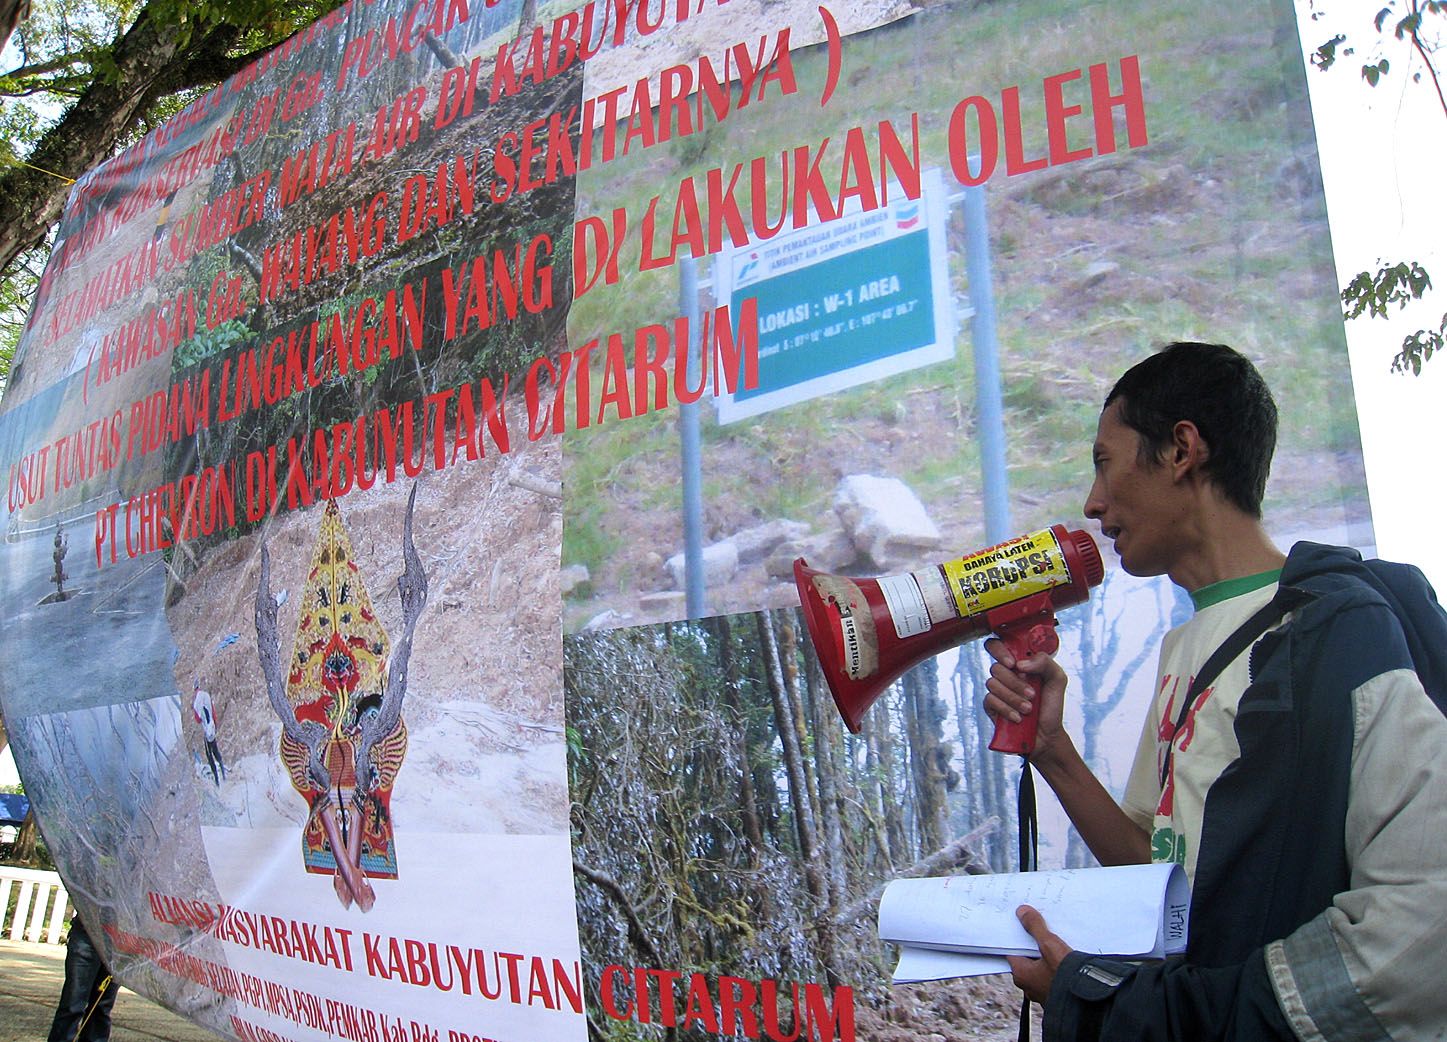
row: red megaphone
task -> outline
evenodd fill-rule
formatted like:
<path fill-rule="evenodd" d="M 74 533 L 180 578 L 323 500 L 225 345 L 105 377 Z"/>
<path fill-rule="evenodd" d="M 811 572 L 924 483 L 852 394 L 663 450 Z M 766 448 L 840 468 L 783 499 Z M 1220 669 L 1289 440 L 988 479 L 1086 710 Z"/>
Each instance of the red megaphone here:
<path fill-rule="evenodd" d="M 1056 526 L 915 572 L 872 579 L 843 577 L 809 568 L 802 557 L 794 562 L 795 579 L 811 639 L 838 709 L 851 732 L 860 732 L 863 713 L 895 679 L 924 659 L 991 632 L 1002 639 L 1019 660 L 1039 651 L 1053 653 L 1058 647 L 1054 610 L 1083 603 L 1105 574 L 1097 544 L 1087 532 Z M 1031 713 L 1018 724 L 998 719 L 990 749 L 1027 755 L 1033 751 L 1038 715 Z"/>

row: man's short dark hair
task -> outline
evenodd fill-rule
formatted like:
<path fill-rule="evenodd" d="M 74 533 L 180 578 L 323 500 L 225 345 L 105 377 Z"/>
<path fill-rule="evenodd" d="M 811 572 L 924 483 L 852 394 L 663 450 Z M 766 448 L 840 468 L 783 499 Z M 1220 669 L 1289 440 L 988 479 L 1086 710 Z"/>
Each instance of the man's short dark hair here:
<path fill-rule="evenodd" d="M 1203 471 L 1232 504 L 1258 520 L 1276 440 L 1277 409 L 1268 386 L 1251 362 L 1227 345 L 1177 341 L 1129 369 L 1117 382 L 1104 402 L 1106 408 L 1119 399 L 1121 420 L 1140 435 L 1142 456 L 1157 464 L 1165 459 L 1172 443 L 1175 424 L 1183 420 L 1193 422 L 1211 451 Z"/>

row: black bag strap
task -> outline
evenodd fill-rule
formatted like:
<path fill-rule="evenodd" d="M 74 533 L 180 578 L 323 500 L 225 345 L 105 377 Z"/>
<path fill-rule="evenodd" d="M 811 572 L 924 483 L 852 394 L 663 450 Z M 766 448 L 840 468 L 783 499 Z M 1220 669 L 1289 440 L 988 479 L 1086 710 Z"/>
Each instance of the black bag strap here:
<path fill-rule="evenodd" d="M 1037 803 L 1032 768 L 1028 760 L 1022 757 L 1017 804 L 1017 818 L 1019 831 L 1018 852 L 1020 872 L 1032 872 L 1038 870 L 1038 834 Z M 1031 1042 L 1031 1001 L 1027 998 L 1022 998 L 1016 1042 Z"/>
<path fill-rule="evenodd" d="M 1226 638 L 1208 658 L 1189 686 L 1187 694 L 1180 708 L 1160 771 L 1160 784 L 1163 790 L 1171 768 L 1176 736 L 1185 725 L 1192 706 L 1205 690 L 1213 684 L 1221 672 L 1289 613 L 1311 598 L 1310 593 L 1290 587 L 1281 587 L 1270 601 L 1251 616 Z"/>

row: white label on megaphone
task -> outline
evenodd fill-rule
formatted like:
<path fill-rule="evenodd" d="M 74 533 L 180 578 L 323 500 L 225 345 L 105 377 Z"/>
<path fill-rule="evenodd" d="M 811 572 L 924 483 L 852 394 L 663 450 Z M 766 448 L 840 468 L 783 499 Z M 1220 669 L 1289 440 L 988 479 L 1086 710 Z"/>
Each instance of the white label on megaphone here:
<path fill-rule="evenodd" d="M 843 667 L 846 674 L 853 679 L 860 679 L 864 676 L 863 663 L 863 645 L 854 618 L 847 614 L 841 614 L 839 618 L 844 658 Z"/>
<path fill-rule="evenodd" d="M 899 638 L 903 639 L 925 632 L 931 628 L 931 620 L 925 599 L 914 576 L 907 574 L 882 577 L 877 580 L 878 586 L 884 598 Z"/>

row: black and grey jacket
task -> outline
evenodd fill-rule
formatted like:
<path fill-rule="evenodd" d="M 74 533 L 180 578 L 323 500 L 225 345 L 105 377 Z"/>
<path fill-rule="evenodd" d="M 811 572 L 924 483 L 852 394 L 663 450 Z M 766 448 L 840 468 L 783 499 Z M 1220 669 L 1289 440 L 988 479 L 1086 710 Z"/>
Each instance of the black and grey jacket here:
<path fill-rule="evenodd" d="M 1140 967 L 1073 953 L 1059 968 L 1045 1011 L 1045 1042 L 1187 1040 L 1399 1040 L 1447 1039 L 1447 718 L 1447 618 L 1422 574 L 1411 566 L 1362 561 L 1355 550 L 1301 542 L 1289 553 L 1277 596 L 1300 605 L 1284 625 L 1261 638 L 1251 651 L 1252 683 L 1243 696 L 1234 725 L 1241 756 L 1222 773 L 1207 794 L 1185 956 Z"/>

